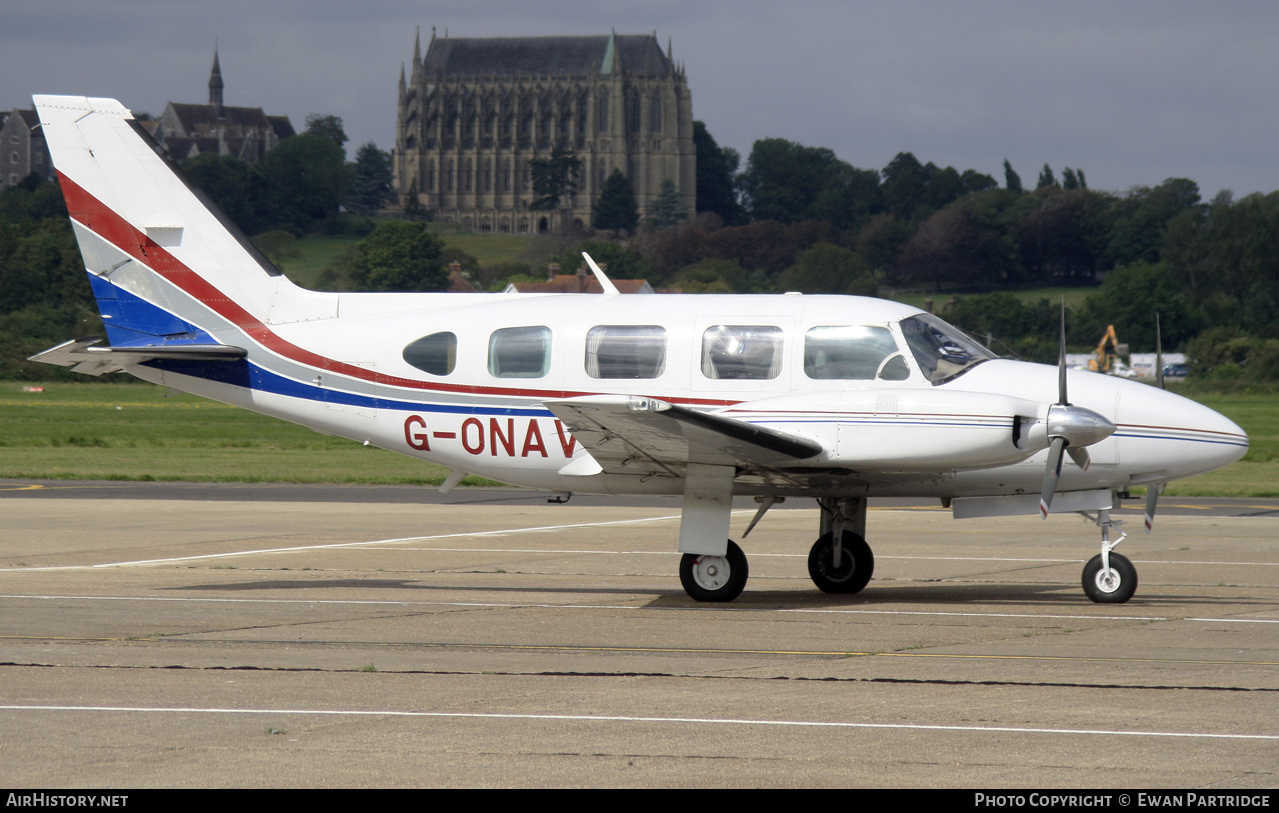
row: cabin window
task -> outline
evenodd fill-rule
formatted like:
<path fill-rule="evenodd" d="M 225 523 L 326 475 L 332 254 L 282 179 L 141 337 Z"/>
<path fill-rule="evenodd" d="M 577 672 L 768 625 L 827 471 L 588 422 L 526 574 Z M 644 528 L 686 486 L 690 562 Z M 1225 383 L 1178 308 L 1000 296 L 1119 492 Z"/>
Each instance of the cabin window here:
<path fill-rule="evenodd" d="M 701 360 L 701 369 L 704 376 L 711 379 L 765 380 L 776 378 L 780 373 L 782 358 L 782 329 L 772 326 L 716 325 L 706 330 L 703 336 Z"/>
<path fill-rule="evenodd" d="M 445 376 L 452 373 L 456 365 L 457 336 L 451 332 L 439 332 L 418 339 L 406 346 L 401 354 L 404 360 L 414 367 L 432 375 Z"/>
<path fill-rule="evenodd" d="M 659 326 L 608 326 L 595 326 L 588 332 L 586 340 L 585 363 L 586 372 L 594 379 L 656 379 L 664 373 L 666 354 L 666 330 Z"/>
<path fill-rule="evenodd" d="M 823 326 L 810 329 L 805 335 L 804 367 L 807 377 L 817 380 L 870 380 L 878 378 L 889 380 L 903 380 L 909 376 L 909 370 L 889 329 L 885 327 L 857 326 Z"/>
<path fill-rule="evenodd" d="M 540 378 L 547 374 L 550 362 L 551 330 L 544 326 L 530 326 L 499 329 L 493 332 L 489 340 L 488 368 L 491 375 L 500 378 Z"/>

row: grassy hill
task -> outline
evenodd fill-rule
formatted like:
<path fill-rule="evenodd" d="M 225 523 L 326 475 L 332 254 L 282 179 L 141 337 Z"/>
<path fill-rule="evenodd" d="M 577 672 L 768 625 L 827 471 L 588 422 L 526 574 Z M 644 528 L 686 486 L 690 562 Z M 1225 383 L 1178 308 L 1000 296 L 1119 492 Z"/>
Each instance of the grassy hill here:
<path fill-rule="evenodd" d="M 354 249 L 363 238 L 355 236 L 312 235 L 297 240 L 295 244 L 299 256 L 281 261 L 277 263 L 290 279 L 303 287 L 322 290 L 326 287 L 320 280 L 326 271 L 339 269 L 346 253 Z M 476 258 L 482 267 L 521 260 L 537 239 L 529 236 L 502 234 L 484 234 L 462 230 L 448 224 L 432 224 L 429 228 L 442 237 L 446 246 L 458 249 Z"/>

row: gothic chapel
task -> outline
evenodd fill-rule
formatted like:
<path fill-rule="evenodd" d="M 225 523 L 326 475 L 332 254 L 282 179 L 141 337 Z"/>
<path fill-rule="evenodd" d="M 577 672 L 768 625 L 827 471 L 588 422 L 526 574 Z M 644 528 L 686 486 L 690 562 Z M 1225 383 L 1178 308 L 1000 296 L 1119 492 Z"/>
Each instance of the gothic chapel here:
<path fill-rule="evenodd" d="M 555 231 L 574 222 L 589 227 L 592 207 L 609 173 L 620 168 L 634 189 L 642 218 L 668 178 L 675 184 L 689 213 L 695 210 L 696 175 L 691 100 L 684 70 L 673 61 L 669 44 L 664 54 L 654 35 L 492 38 L 437 38 L 433 29 L 426 55 L 421 57 L 420 36 L 415 42 L 411 77 L 400 76 L 396 147 L 393 158 L 396 190 L 403 204 L 413 195 L 439 219 L 483 232 L 528 233 Z M 530 160 L 550 158 L 554 150 L 568 151 L 581 162 L 575 191 L 550 210 L 530 210 L 534 198 Z"/>

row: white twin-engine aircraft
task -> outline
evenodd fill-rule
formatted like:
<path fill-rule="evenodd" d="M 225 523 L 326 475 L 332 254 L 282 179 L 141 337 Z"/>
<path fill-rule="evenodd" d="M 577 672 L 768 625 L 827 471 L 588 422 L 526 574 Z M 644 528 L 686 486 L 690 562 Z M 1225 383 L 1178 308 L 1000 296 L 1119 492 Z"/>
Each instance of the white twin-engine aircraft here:
<path fill-rule="evenodd" d="M 1058 512 L 1081 512 L 1102 528 L 1101 552 L 1083 568 L 1083 589 L 1094 602 L 1123 602 L 1135 593 L 1137 573 L 1110 538 L 1118 494 L 1146 485 L 1148 528 L 1163 483 L 1227 465 L 1245 455 L 1249 439 L 1237 425 L 1210 409 L 1159 389 L 1113 377 L 1000 358 L 937 317 L 902 304 L 860 297 L 783 295 L 621 295 L 589 258 L 603 295 L 319 293 L 298 288 L 282 275 L 169 166 L 126 108 L 115 100 L 42 96 L 34 99 L 108 335 L 64 343 L 32 358 L 95 375 L 116 371 L 449 467 L 448 490 L 468 473 L 556 493 L 683 495 L 680 578 L 689 596 L 700 601 L 730 601 L 747 582 L 747 557 L 729 537 L 732 495 L 755 495 L 761 506 L 746 534 L 772 505 L 788 497 L 817 498 L 822 523 L 808 560 L 811 578 L 826 593 L 857 593 L 869 582 L 875 564 L 865 536 L 867 500 L 887 496 L 937 497 L 958 518 Z"/>

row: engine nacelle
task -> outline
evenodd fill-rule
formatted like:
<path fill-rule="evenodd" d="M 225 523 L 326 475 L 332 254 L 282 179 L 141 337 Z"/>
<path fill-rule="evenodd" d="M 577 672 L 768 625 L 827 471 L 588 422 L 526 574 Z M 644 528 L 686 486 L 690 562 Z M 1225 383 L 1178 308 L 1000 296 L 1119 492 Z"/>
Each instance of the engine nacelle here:
<path fill-rule="evenodd" d="M 1047 424 L 1050 404 L 996 394 L 936 389 L 862 389 L 837 392 L 813 392 L 749 402 L 724 410 L 722 414 L 817 439 L 827 451 L 824 455 L 801 464 L 912 473 L 979 469 L 1018 463 L 1047 446 L 1046 431 L 1041 442 L 1027 442 L 1026 428 Z"/>

